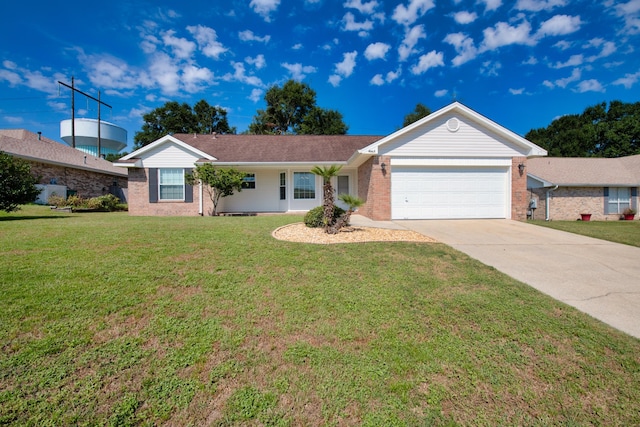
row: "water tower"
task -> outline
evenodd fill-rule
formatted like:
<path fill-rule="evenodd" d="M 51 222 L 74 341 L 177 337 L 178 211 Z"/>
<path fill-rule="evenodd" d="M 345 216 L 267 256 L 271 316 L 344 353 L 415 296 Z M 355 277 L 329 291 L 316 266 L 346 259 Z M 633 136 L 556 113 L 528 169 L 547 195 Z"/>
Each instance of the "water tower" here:
<path fill-rule="evenodd" d="M 101 155 L 116 154 L 127 146 L 127 131 L 123 128 L 111 123 L 94 119 L 79 118 L 64 120 L 60 122 L 60 136 L 68 145 L 73 146 L 73 133 L 75 133 L 75 148 L 88 154 L 98 157 L 98 150 Z M 72 131 L 72 123 L 75 123 L 75 129 Z M 100 126 L 100 132 L 98 132 L 98 123 Z M 97 139 L 100 133 L 100 140 Z"/>

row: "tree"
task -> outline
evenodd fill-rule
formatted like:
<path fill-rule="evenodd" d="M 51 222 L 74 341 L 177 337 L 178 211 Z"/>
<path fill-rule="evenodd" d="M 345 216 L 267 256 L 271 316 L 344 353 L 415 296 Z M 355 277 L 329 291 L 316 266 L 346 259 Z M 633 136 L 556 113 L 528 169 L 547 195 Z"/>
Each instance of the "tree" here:
<path fill-rule="evenodd" d="M 218 206 L 220 198 L 233 195 L 235 191 L 241 192 L 243 181 L 247 174 L 232 168 L 218 168 L 208 162 L 207 164 L 197 165 L 192 174 L 185 174 L 186 182 L 190 185 L 202 182 L 213 204 L 213 210 L 210 215 L 218 216 Z"/>
<path fill-rule="evenodd" d="M 335 206 L 335 197 L 331 181 L 333 177 L 337 176 L 338 172 L 341 170 L 342 166 L 333 165 L 328 167 L 327 166 L 319 167 L 321 166 L 316 166 L 311 169 L 312 173 L 323 178 L 323 204 L 324 228 L 327 233 L 330 228 L 333 224 L 333 217 Z"/>
<path fill-rule="evenodd" d="M 41 190 L 36 187 L 37 179 L 31 175 L 31 169 L 29 163 L 23 160 L 0 151 L 0 209 L 8 213 L 19 209 L 19 205 L 34 202 Z"/>
<path fill-rule="evenodd" d="M 617 157 L 640 154 L 640 102 L 632 104 L 624 103 L 617 101 L 611 101 L 607 110 L 607 102 L 588 107 L 580 114 L 566 115 L 554 120 L 548 127 L 530 130 L 524 137 L 546 149 L 550 156 L 567 157 Z"/>
<path fill-rule="evenodd" d="M 348 205 L 348 210 L 342 215 L 338 219 L 333 226 L 329 229 L 329 234 L 336 234 L 343 228 L 349 225 L 351 216 L 355 209 L 363 205 L 364 204 L 364 200 L 352 195 L 346 193 L 338 196 L 338 199 Z"/>
<path fill-rule="evenodd" d="M 282 87 L 273 86 L 267 90 L 264 98 L 267 105 L 266 110 L 259 110 L 249 127 L 249 134 L 286 134 L 290 133 L 301 134 L 345 134 L 348 128 L 342 120 L 342 116 L 339 112 L 332 110 L 324 110 L 316 105 L 316 93 L 309 85 L 289 79 Z"/>
<path fill-rule="evenodd" d="M 175 101 L 170 101 L 144 115 L 142 129 L 134 135 L 134 149 L 138 149 L 170 133 L 191 133 L 210 134 L 214 132 L 221 133 L 235 133 L 236 129 L 230 127 L 227 120 L 227 111 L 221 108 L 209 105 L 204 99 L 194 105 L 193 109 L 186 103 L 179 104 Z"/>
<path fill-rule="evenodd" d="M 423 104 L 419 103 L 415 107 L 414 111 L 406 115 L 403 122 L 403 128 L 431 114 L 431 110 Z"/>

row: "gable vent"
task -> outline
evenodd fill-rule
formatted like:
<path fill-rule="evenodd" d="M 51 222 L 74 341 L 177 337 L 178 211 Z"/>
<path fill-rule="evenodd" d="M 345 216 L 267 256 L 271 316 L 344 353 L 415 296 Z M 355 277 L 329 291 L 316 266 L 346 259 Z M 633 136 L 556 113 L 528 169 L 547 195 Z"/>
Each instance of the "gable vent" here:
<path fill-rule="evenodd" d="M 459 130 L 460 124 L 459 120 L 456 118 L 450 118 L 446 123 L 447 129 L 451 132 L 455 132 Z"/>

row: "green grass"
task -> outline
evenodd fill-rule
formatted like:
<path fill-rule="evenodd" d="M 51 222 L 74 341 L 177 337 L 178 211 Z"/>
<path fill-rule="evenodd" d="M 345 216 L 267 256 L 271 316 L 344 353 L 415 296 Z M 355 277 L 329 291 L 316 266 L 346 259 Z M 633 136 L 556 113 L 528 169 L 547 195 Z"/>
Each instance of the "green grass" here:
<path fill-rule="evenodd" d="M 302 219 L 292 216 L 156 218 L 129 217 L 126 213 L 63 214 L 28 205 L 23 211 L 0 216 L 0 425 L 248 425 L 363 425 L 368 426 L 457 425 L 640 425 L 640 342 L 562 304 L 442 244 L 376 243 L 325 246 L 277 241 L 270 236 L 276 227 Z"/>
<path fill-rule="evenodd" d="M 565 221 L 537 221 L 529 221 L 534 224 L 560 230 L 623 244 L 640 247 L 640 221 Z"/>

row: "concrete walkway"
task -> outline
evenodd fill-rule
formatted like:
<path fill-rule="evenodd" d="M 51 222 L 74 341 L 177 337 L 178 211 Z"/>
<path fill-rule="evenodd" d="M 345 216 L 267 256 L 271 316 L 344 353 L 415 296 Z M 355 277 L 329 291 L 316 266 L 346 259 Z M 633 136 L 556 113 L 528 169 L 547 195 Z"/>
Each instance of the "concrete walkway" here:
<path fill-rule="evenodd" d="M 513 277 L 630 335 L 640 339 L 640 248 L 619 244 L 510 220 L 431 220 L 427 221 L 393 221 L 394 224 L 425 234 Z"/>

